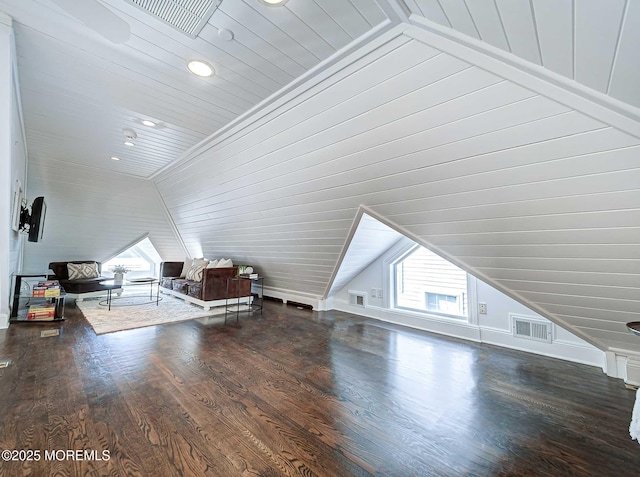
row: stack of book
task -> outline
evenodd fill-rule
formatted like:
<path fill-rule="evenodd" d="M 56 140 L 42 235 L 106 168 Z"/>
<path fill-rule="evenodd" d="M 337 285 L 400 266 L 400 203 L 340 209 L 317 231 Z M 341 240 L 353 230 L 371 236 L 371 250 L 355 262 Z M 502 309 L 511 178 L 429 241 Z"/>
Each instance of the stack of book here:
<path fill-rule="evenodd" d="M 43 303 L 41 304 L 35 304 L 30 306 L 28 312 L 27 316 L 27 320 L 34 321 L 52 321 L 55 317 L 55 305 L 51 303 Z"/>
<path fill-rule="evenodd" d="M 248 274 L 242 274 L 238 275 L 242 278 L 255 279 L 259 278 L 258 277 L 258 274 L 256 273 L 252 273 Z"/>
<path fill-rule="evenodd" d="M 32 289 L 32 297 L 60 297 L 60 283 L 56 280 L 50 280 L 48 281 L 41 281 L 36 284 Z"/>

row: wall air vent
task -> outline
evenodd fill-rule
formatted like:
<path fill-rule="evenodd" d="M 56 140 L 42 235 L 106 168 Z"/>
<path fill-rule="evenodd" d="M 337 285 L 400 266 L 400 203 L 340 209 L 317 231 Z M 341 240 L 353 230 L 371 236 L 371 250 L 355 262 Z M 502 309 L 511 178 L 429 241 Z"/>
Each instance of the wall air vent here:
<path fill-rule="evenodd" d="M 551 323 L 547 321 L 543 321 L 529 317 L 520 315 L 510 314 L 512 326 L 513 336 L 526 339 L 551 343 L 552 341 L 552 332 Z"/>
<path fill-rule="evenodd" d="M 349 301 L 351 305 L 363 307 L 367 307 L 367 296 L 366 292 L 363 292 L 350 290 L 348 291 L 350 299 Z"/>
<path fill-rule="evenodd" d="M 221 0 L 127 0 L 127 2 L 139 8 L 161 20 L 194 39 L 206 24 L 221 2 Z"/>

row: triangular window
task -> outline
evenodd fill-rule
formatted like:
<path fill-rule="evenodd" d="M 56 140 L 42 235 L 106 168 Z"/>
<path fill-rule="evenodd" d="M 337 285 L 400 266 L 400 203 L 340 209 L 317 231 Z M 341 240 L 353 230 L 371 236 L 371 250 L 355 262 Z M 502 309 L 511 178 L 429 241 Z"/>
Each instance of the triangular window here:
<path fill-rule="evenodd" d="M 102 268 L 104 276 L 112 273 L 112 268 L 117 265 L 123 265 L 128 270 L 127 277 L 131 278 L 147 276 L 154 277 L 158 277 L 159 266 L 162 260 L 160 256 L 150 240 L 146 237 L 103 264 Z"/>

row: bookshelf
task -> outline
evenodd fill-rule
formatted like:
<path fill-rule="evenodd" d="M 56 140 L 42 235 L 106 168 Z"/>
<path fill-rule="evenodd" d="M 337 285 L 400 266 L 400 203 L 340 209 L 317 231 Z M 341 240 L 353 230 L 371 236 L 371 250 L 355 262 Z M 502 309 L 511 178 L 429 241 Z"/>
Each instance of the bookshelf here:
<path fill-rule="evenodd" d="M 48 277 L 48 273 L 18 274 L 14 275 L 14 284 L 13 299 L 9 323 L 48 323 L 64 320 L 64 306 L 66 294 L 63 288 L 59 287 L 59 294 L 55 288 L 55 284 L 39 286 L 37 285 L 42 282 L 51 282 Z"/>

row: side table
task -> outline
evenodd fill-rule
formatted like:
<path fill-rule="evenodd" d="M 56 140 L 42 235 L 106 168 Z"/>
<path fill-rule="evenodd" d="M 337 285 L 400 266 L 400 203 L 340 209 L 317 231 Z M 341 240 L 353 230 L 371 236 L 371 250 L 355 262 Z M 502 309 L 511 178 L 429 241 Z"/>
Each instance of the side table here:
<path fill-rule="evenodd" d="M 241 312 L 251 313 L 258 310 L 262 314 L 264 297 L 263 292 L 263 283 L 264 277 L 260 276 L 252 277 L 248 275 L 239 275 L 239 276 L 227 278 L 225 301 L 225 321 L 226 323 L 227 314 L 235 312 L 237 321 Z M 250 293 L 251 295 L 251 300 L 247 305 L 247 309 L 243 310 L 240 309 L 241 302 L 241 298 L 239 295 L 237 298 L 229 297 L 231 289 L 240 290 L 240 281 L 247 280 L 251 283 Z M 237 287 L 233 286 L 233 282 L 237 282 Z M 235 309 L 229 309 L 230 306 L 235 306 Z"/>

